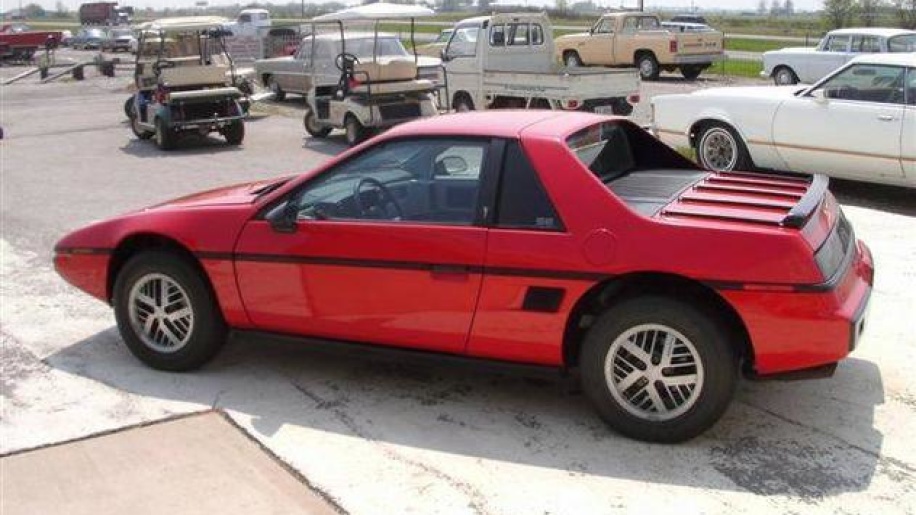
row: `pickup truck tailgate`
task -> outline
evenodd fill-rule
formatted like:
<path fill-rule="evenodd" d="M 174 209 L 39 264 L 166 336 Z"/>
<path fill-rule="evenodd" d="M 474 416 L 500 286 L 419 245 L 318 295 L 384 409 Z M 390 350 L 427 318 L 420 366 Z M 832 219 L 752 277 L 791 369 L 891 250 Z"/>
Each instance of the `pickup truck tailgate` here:
<path fill-rule="evenodd" d="M 724 49 L 723 40 L 723 34 L 719 32 L 704 32 L 700 33 L 681 33 L 675 34 L 677 45 L 677 52 L 678 56 L 700 55 L 722 53 Z"/>

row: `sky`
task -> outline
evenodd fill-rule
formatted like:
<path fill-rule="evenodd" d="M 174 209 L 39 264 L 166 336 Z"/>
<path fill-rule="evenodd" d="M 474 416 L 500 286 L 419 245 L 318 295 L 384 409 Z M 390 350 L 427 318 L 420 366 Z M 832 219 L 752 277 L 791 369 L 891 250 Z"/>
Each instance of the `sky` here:
<path fill-rule="evenodd" d="M 728 9 L 733 10 L 756 10 L 760 0 L 643 0 L 647 10 L 666 8 L 681 9 L 689 9 L 694 6 L 697 10 L 711 9 L 716 10 Z M 171 7 L 191 7 L 195 4 L 195 0 L 120 0 L 121 5 L 133 6 L 139 8 L 152 7 L 156 8 Z M 799 11 L 820 9 L 823 4 L 823 0 L 794 0 L 795 9 Z M 593 0 L 600 5 L 610 7 L 633 7 L 637 6 L 637 0 Z M 46 9 L 54 10 L 58 0 L 25 0 L 21 0 L 22 5 L 37 3 Z M 232 5 L 249 3 L 248 0 L 209 0 L 210 5 Z M 0 11 L 14 9 L 20 4 L 19 0 L 0 0 Z M 76 11 L 83 0 L 59 0 L 64 5 L 72 11 Z M 555 5 L 555 0 L 527 0 L 529 5 L 533 6 L 540 5 L 551 6 Z M 278 4 L 285 4 L 290 0 L 263 0 Z M 343 0 L 344 3 L 356 3 L 351 0 Z M 306 0 L 306 3 L 317 3 L 312 0 Z M 773 0 L 766 0 L 768 5 Z M 578 0 L 567 0 L 572 3 Z M 526 1 L 518 0 L 520 4 Z"/>

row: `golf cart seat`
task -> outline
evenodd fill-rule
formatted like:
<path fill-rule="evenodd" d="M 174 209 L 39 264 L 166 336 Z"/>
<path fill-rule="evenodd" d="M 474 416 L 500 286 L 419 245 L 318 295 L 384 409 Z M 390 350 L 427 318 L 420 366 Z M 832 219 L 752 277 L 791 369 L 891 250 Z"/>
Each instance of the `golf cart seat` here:
<path fill-rule="evenodd" d="M 434 85 L 430 80 L 417 80 L 417 68 L 414 60 L 398 59 L 386 60 L 388 61 L 365 62 L 353 63 L 352 77 L 360 83 L 351 88 L 351 92 L 357 94 L 384 94 L 430 90 L 434 89 Z"/>
<path fill-rule="evenodd" d="M 208 66 L 178 66 L 171 68 L 164 68 L 161 70 L 160 83 L 168 87 L 177 87 L 201 85 L 225 84 L 227 72 L 229 71 L 229 67 L 225 65 L 212 65 Z"/>

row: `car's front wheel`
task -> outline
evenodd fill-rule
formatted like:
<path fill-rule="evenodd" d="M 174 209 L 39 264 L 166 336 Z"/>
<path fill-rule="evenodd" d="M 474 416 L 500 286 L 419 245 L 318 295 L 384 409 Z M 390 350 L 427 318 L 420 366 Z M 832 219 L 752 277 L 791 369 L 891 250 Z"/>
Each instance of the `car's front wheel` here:
<path fill-rule="evenodd" d="M 650 53 L 644 53 L 637 57 L 636 63 L 639 73 L 641 79 L 647 81 L 653 81 L 658 80 L 660 72 L 660 66 L 655 56 Z"/>
<path fill-rule="evenodd" d="M 753 164 L 748 151 L 742 139 L 734 129 L 726 124 L 719 122 L 711 122 L 702 128 L 696 138 L 696 153 L 698 162 L 704 169 L 721 172 L 739 170 L 753 170 Z"/>
<path fill-rule="evenodd" d="M 203 276 L 189 260 L 175 253 L 166 251 L 147 251 L 136 255 L 127 261 L 116 278 L 113 293 L 113 302 L 118 328 L 127 347 L 136 357 L 151 367 L 162 370 L 181 371 L 198 368 L 212 358 L 224 343 L 226 336 L 226 327 L 210 289 Z"/>
<path fill-rule="evenodd" d="M 579 55 L 576 51 L 568 51 L 564 53 L 564 62 L 567 67 L 579 67 L 583 64 Z"/>
<path fill-rule="evenodd" d="M 653 442 L 679 442 L 693 438 L 712 426 L 723 414 L 730 402 L 737 382 L 738 362 L 727 333 L 713 315 L 688 303 L 661 296 L 646 296 L 625 301 L 604 313 L 590 330 L 583 345 L 580 360 L 583 389 L 601 416 L 612 428 L 628 437 Z"/>

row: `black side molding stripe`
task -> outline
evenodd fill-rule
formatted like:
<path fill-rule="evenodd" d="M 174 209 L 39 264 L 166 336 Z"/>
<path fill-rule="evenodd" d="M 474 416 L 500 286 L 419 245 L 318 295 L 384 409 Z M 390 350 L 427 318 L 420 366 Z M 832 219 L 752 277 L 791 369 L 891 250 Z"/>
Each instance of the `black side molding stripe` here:
<path fill-rule="evenodd" d="M 57 247 L 53 250 L 58 254 L 83 255 L 108 255 L 113 253 L 113 249 L 109 248 L 83 247 Z"/>
<path fill-rule="evenodd" d="M 614 274 L 590 272 L 501 267 L 490 267 L 474 265 L 404 261 L 371 260 L 352 258 L 295 256 L 289 255 L 217 252 L 200 251 L 194 253 L 199 259 L 216 260 L 231 260 L 247 262 L 306 264 L 366 268 L 378 268 L 398 270 L 435 271 L 442 267 L 459 267 L 468 273 L 484 274 L 500 276 L 598 282 L 614 278 Z M 818 293 L 830 291 L 836 287 L 836 277 L 826 283 L 814 284 L 747 283 L 731 281 L 699 280 L 706 286 L 715 290 L 760 290 L 787 291 L 793 293 Z"/>
<path fill-rule="evenodd" d="M 435 271 L 439 268 L 459 266 L 469 273 L 485 273 L 493 275 L 527 277 L 589 281 L 599 281 L 613 277 L 611 275 L 602 273 L 561 270 L 551 270 L 501 267 L 488 267 L 473 265 L 403 261 L 372 260 L 349 258 L 327 257 L 295 256 L 271 254 L 257 254 L 249 253 L 235 254 L 223 252 L 204 252 L 194 252 L 198 258 L 212 260 L 231 260 L 251 262 L 306 264 L 368 268 L 381 268 L 402 270 Z"/>

